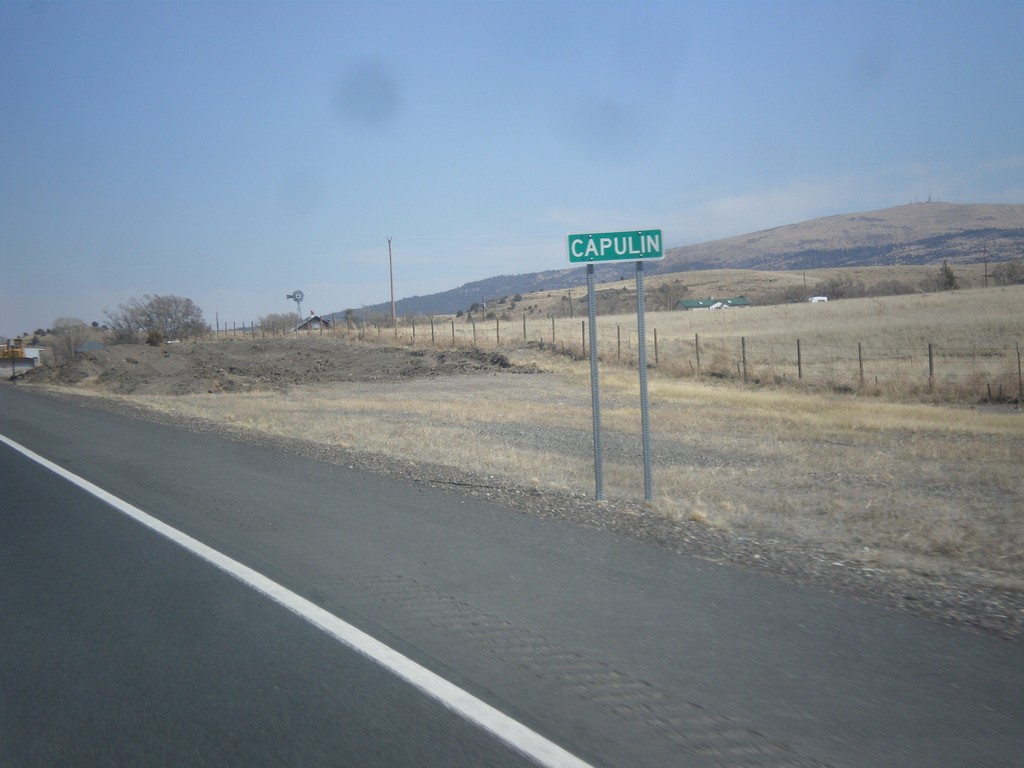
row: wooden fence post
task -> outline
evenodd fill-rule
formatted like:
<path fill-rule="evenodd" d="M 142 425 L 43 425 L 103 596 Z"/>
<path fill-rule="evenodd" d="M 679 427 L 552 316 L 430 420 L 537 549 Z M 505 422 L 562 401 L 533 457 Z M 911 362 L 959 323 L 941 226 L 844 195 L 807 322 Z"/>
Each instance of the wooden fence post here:
<path fill-rule="evenodd" d="M 864 372 L 862 350 L 862 344 L 858 341 L 858 353 L 859 375 L 859 379 L 862 387 L 864 383 Z"/>
<path fill-rule="evenodd" d="M 1024 377 L 1022 377 L 1022 367 L 1021 358 L 1020 343 L 1017 341 L 1016 348 L 1018 371 L 1018 404 L 1024 403 Z"/>
<path fill-rule="evenodd" d="M 800 339 L 796 339 L 797 355 L 798 379 L 802 379 L 802 360 L 801 343 Z"/>
<path fill-rule="evenodd" d="M 653 330 L 654 344 L 655 362 L 655 366 L 657 369 L 659 362 L 659 358 L 658 339 L 657 330 L 655 327 Z"/>
<path fill-rule="evenodd" d="M 695 332 L 695 345 L 696 365 L 698 372 L 701 367 L 700 355 L 699 334 Z"/>
<path fill-rule="evenodd" d="M 454 347 L 456 346 L 455 329 L 455 324 L 453 319 L 451 322 L 451 328 L 452 346 Z"/>
<path fill-rule="evenodd" d="M 743 379 L 745 383 L 748 379 L 747 364 L 746 345 L 746 341 L 744 335 L 741 339 L 741 347 L 742 363 Z"/>
<path fill-rule="evenodd" d="M 929 373 L 928 377 L 929 381 L 929 391 L 931 391 L 933 387 L 934 368 L 933 343 L 928 343 L 928 353 Z"/>

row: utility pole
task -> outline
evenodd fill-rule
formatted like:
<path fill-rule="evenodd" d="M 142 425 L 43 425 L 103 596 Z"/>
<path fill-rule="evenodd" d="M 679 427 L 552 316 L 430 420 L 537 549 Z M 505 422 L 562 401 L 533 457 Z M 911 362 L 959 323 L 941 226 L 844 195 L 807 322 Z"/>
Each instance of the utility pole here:
<path fill-rule="evenodd" d="M 391 311 L 393 328 L 397 328 L 397 322 L 395 302 L 394 289 L 393 268 L 392 251 L 391 246 L 392 238 L 388 236 L 387 240 L 388 244 L 389 262 L 390 287 L 391 299 Z"/>

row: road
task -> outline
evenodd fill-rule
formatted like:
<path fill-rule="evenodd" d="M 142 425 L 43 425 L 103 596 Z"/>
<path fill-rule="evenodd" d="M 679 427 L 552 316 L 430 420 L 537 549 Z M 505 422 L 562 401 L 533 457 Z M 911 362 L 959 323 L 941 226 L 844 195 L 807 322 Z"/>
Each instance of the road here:
<path fill-rule="evenodd" d="M 0 434 L 267 579 L 288 593 L 366 634 L 522 728 L 525 734 L 594 766 L 1017 766 L 1024 751 L 1024 647 L 788 584 L 756 573 L 710 563 L 508 509 L 251 445 L 133 419 L 4 386 L 0 387 Z M 475 723 L 262 594 L 4 444 L 0 446 L 3 494 L 0 541 L 0 765 L 531 765 L 524 749 Z"/>

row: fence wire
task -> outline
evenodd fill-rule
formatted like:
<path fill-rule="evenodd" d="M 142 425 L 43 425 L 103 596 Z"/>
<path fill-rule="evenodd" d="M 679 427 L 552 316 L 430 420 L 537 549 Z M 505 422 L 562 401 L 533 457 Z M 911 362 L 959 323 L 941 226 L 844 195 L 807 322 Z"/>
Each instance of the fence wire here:
<path fill-rule="evenodd" d="M 944 390 L 959 397 L 1024 401 L 1019 339 L 967 346 L 946 344 L 941 340 L 919 341 L 873 339 L 857 342 L 746 337 L 659 336 L 656 326 L 647 328 L 647 365 L 674 376 L 701 375 L 735 378 L 761 383 L 789 382 L 828 386 L 836 389 L 885 388 Z M 310 331 L 309 336 L 336 336 L 403 345 L 497 349 L 528 344 L 554 348 L 582 359 L 588 354 L 588 330 L 585 318 L 561 318 L 524 320 L 404 320 L 396 326 L 382 325 Z M 598 355 L 603 362 L 636 367 L 638 358 L 636 326 L 598 324 Z M 249 328 L 248 336 L 263 336 L 256 328 Z M 229 334 L 247 334 L 244 327 Z"/>

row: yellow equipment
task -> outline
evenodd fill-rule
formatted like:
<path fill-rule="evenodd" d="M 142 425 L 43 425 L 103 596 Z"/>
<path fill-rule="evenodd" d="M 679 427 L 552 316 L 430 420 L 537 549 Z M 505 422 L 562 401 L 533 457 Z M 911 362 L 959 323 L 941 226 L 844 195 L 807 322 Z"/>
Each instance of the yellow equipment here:
<path fill-rule="evenodd" d="M 4 347 L 0 348 L 0 358 L 7 359 L 20 359 L 25 357 L 22 339 L 9 339 Z"/>

